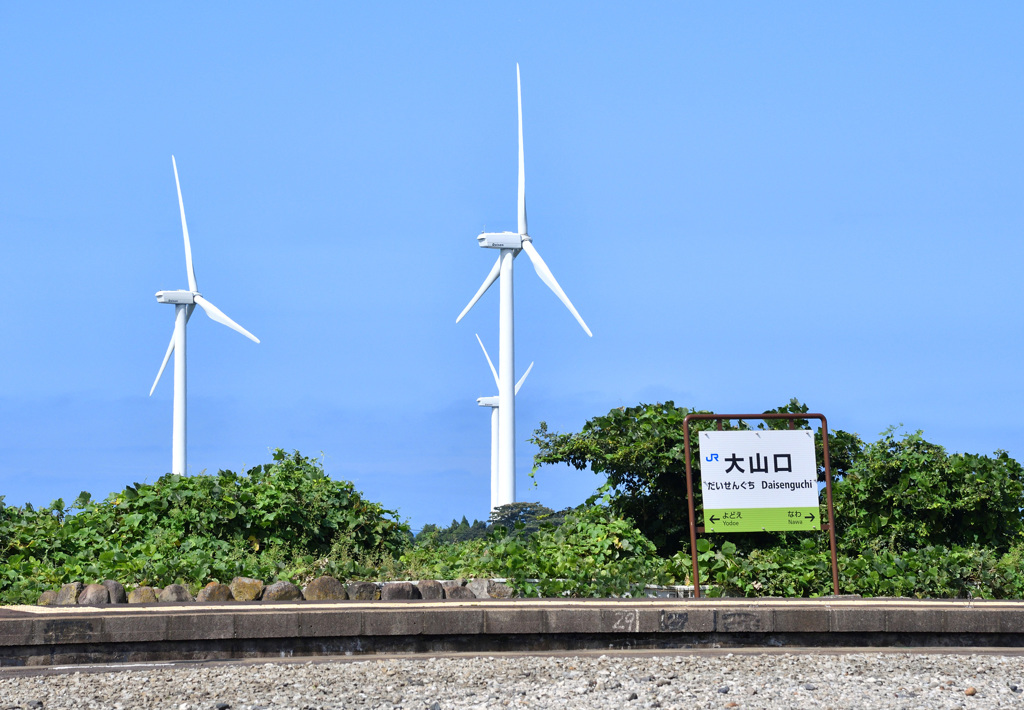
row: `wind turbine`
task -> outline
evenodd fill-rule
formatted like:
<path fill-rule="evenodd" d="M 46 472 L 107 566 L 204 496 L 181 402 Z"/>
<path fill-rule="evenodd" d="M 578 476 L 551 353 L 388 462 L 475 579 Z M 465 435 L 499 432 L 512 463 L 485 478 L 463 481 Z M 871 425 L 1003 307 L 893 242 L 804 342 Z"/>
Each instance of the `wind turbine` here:
<path fill-rule="evenodd" d="M 498 507 L 498 453 L 499 449 L 498 438 L 499 396 L 479 397 L 476 401 L 480 407 L 491 407 L 491 511 Z M 495 381 L 500 391 L 500 380 L 492 362 L 478 334 L 475 335 L 482 349 Z M 533 361 L 517 384 L 514 389 L 514 394 L 517 395 L 534 364 Z"/>
<path fill-rule="evenodd" d="M 498 410 L 498 506 L 515 502 L 515 431 L 513 277 L 513 260 L 521 251 L 525 251 L 540 278 L 555 294 L 569 310 L 590 337 L 591 332 L 560 286 L 532 243 L 532 238 L 528 235 L 525 199 L 525 171 L 520 71 L 517 63 L 518 130 L 519 146 L 518 199 L 518 232 L 482 233 L 476 238 L 480 247 L 500 250 L 498 258 L 482 285 L 455 322 L 459 322 L 496 280 L 500 277 L 499 322 L 499 401 L 501 405 Z"/>
<path fill-rule="evenodd" d="M 172 162 L 175 178 L 184 239 L 186 268 L 190 290 L 158 291 L 156 295 L 158 303 L 175 304 L 175 325 L 170 343 L 150 392 L 152 396 L 172 353 L 175 352 L 172 447 L 172 473 L 184 475 L 186 470 L 186 325 L 197 303 L 211 319 L 240 333 L 256 343 L 260 342 L 256 337 L 239 325 L 200 294 L 194 271 L 189 237 L 175 159 L 172 154 Z"/>

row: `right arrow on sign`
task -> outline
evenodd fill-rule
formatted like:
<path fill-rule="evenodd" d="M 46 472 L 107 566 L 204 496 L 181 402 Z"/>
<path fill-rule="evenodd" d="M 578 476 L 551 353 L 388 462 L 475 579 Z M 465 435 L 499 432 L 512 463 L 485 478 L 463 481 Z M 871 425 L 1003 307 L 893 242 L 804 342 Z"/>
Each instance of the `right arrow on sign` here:
<path fill-rule="evenodd" d="M 809 513 L 809 514 L 805 516 L 805 519 L 812 521 L 815 519 L 815 515 L 813 513 Z"/>

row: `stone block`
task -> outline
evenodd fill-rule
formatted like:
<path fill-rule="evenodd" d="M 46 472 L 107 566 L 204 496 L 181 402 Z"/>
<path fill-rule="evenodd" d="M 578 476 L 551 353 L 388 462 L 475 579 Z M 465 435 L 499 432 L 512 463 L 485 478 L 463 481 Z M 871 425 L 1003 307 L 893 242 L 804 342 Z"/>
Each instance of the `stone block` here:
<path fill-rule="evenodd" d="M 475 598 L 490 598 L 488 591 L 489 579 L 472 579 L 466 583 L 465 588 L 471 592 Z"/>
<path fill-rule="evenodd" d="M 635 631 L 636 615 L 635 610 L 629 610 L 617 611 L 581 607 L 566 609 L 553 609 L 545 611 L 546 619 L 546 627 L 544 631 L 548 633 L 598 633 L 631 632 Z"/>
<path fill-rule="evenodd" d="M 392 582 L 381 585 L 380 595 L 382 600 L 408 600 L 420 598 L 419 591 L 416 586 L 409 582 Z"/>
<path fill-rule="evenodd" d="M 82 583 L 77 581 L 62 585 L 57 594 L 55 605 L 62 606 L 68 606 L 77 604 L 78 597 L 83 589 Z"/>
<path fill-rule="evenodd" d="M 434 580 L 421 580 L 416 585 L 422 599 L 428 600 L 444 598 L 444 589 L 438 581 Z"/>
<path fill-rule="evenodd" d="M 122 604 L 127 603 L 127 597 L 124 586 L 117 581 L 108 579 L 102 582 L 103 586 L 107 588 L 111 604 Z"/>
<path fill-rule="evenodd" d="M 165 614 L 111 614 L 103 619 L 103 630 L 109 643 L 161 642 L 167 639 L 167 623 L 171 615 Z"/>
<path fill-rule="evenodd" d="M 493 608 L 489 605 L 481 607 L 484 613 L 484 623 L 486 634 L 539 634 L 548 632 L 546 612 L 542 609 L 534 608 L 517 608 L 503 605 L 499 608 Z"/>
<path fill-rule="evenodd" d="M 196 597 L 196 602 L 220 602 L 233 601 L 234 597 L 229 586 L 216 582 L 210 582 L 199 591 Z"/>
<path fill-rule="evenodd" d="M 506 599 L 514 597 L 513 589 L 506 584 L 489 579 L 475 579 L 468 582 L 464 587 L 471 591 L 475 598 L 486 599 Z"/>
<path fill-rule="evenodd" d="M 491 580 L 488 587 L 488 593 L 491 598 L 502 599 L 510 599 L 515 596 L 515 592 L 512 587 L 505 583 Z"/>
<path fill-rule="evenodd" d="M 141 586 L 132 590 L 128 595 L 127 599 L 129 604 L 142 603 L 155 603 L 159 601 L 158 595 L 159 593 L 157 589 L 149 586 Z"/>
<path fill-rule="evenodd" d="M 715 610 L 710 608 L 697 608 L 690 609 L 667 609 L 659 610 L 658 631 L 665 633 L 706 633 L 713 632 L 715 628 Z"/>
<path fill-rule="evenodd" d="M 102 642 L 102 621 L 95 618 L 90 618 L 91 615 L 82 615 L 82 618 L 36 618 L 32 634 L 33 644 L 65 644 Z"/>
<path fill-rule="evenodd" d="M 285 581 L 277 581 L 265 588 L 262 597 L 262 601 L 267 602 L 294 601 L 303 599 L 302 592 L 295 584 Z"/>
<path fill-rule="evenodd" d="M 1000 612 L 993 610 L 989 610 L 975 607 L 959 609 L 952 609 L 946 612 L 946 616 L 944 632 L 949 633 L 999 633 L 1001 629 Z"/>
<path fill-rule="evenodd" d="M 235 634 L 235 616 L 230 613 L 206 613 L 180 613 L 168 614 L 166 620 L 166 639 L 173 641 L 198 641 L 212 639 L 232 639 Z"/>
<path fill-rule="evenodd" d="M 1000 633 L 1010 633 L 1019 634 L 1024 632 L 1024 610 L 1012 610 L 1006 609 L 1000 611 Z"/>
<path fill-rule="evenodd" d="M 362 611 L 358 609 L 350 610 L 346 605 L 337 605 L 329 610 L 321 609 L 314 611 L 300 613 L 298 622 L 299 626 L 299 635 L 306 637 L 358 636 L 361 632 L 361 623 Z"/>
<path fill-rule="evenodd" d="M 476 596 L 467 588 L 463 586 L 455 586 L 445 589 L 445 597 L 448 599 L 476 599 Z"/>
<path fill-rule="evenodd" d="M 861 607 L 843 608 L 831 608 L 830 613 L 830 632 L 835 633 L 880 633 L 886 631 L 886 613 L 885 608 L 866 606 Z"/>
<path fill-rule="evenodd" d="M 238 601 L 252 601 L 261 599 L 264 589 L 264 585 L 263 581 L 256 579 L 244 577 L 235 577 L 229 585 L 234 599 Z"/>
<path fill-rule="evenodd" d="M 485 630 L 484 611 L 483 606 L 463 608 L 436 606 L 419 612 L 422 633 L 426 635 L 446 636 L 457 635 L 474 635 L 483 634 Z"/>
<path fill-rule="evenodd" d="M 470 592 L 468 596 L 451 596 L 450 591 L 455 589 L 464 588 L 466 583 L 466 580 L 460 578 L 455 580 L 445 580 L 440 582 L 445 594 L 445 598 L 475 598 L 475 596 Z"/>
<path fill-rule="evenodd" d="M 760 608 L 750 607 L 733 611 L 718 611 L 716 618 L 716 631 L 730 633 L 773 632 L 773 611 L 768 608 Z"/>
<path fill-rule="evenodd" d="M 356 582 L 349 582 L 347 586 L 347 592 L 349 599 L 366 601 L 380 598 L 380 592 L 376 584 L 371 582 L 354 581 Z"/>
<path fill-rule="evenodd" d="M 299 621 L 300 615 L 297 611 L 283 610 L 275 610 L 263 612 L 255 612 L 250 610 L 242 613 L 233 614 L 234 634 L 235 639 L 284 638 L 290 638 L 299 636 L 300 630 Z M 297 606 L 296 610 L 302 608 Z"/>
<path fill-rule="evenodd" d="M 91 606 L 106 605 L 110 603 L 110 598 L 108 589 L 103 584 L 89 584 L 84 587 L 78 598 L 78 604 Z"/>
<path fill-rule="evenodd" d="M 196 600 L 185 586 L 178 584 L 171 584 L 164 588 L 158 595 L 158 601 L 162 603 L 192 602 Z"/>
<path fill-rule="evenodd" d="M 422 617 L 418 611 L 406 611 L 404 607 L 383 607 L 363 615 L 363 634 L 372 636 L 418 635 L 422 633 Z"/>
<path fill-rule="evenodd" d="M 44 606 L 51 606 L 56 604 L 58 592 L 54 590 L 45 590 L 39 597 L 37 601 L 37 605 Z"/>
<path fill-rule="evenodd" d="M 778 608 L 774 609 L 773 632 L 778 633 L 828 633 L 830 624 L 829 610 L 821 607 L 813 608 L 796 608 L 790 609 Z"/>
<path fill-rule="evenodd" d="M 896 608 L 890 608 L 886 610 L 886 631 L 890 633 L 917 633 L 940 632 L 944 631 L 944 621 L 945 611 L 938 609 L 918 608 L 907 606 Z"/>
<path fill-rule="evenodd" d="M 35 628 L 36 620 L 31 618 L 20 618 L 16 619 L 4 619 L 0 620 L 0 648 L 7 646 L 19 646 L 32 644 Z M 9 653 L 11 649 L 4 649 Z M 4 665 L 3 661 L 0 661 L 0 665 Z"/>
<path fill-rule="evenodd" d="M 348 598 L 344 585 L 336 579 L 330 576 L 322 576 L 313 580 L 302 589 L 303 597 L 307 600 L 344 600 Z"/>

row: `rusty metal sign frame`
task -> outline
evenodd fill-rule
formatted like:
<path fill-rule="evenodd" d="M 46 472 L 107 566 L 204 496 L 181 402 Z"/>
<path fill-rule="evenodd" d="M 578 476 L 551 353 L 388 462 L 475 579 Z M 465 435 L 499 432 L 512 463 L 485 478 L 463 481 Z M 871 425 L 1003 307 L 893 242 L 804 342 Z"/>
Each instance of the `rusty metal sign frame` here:
<path fill-rule="evenodd" d="M 790 429 L 794 429 L 794 419 L 816 419 L 820 421 L 821 427 L 825 476 L 828 523 L 820 525 L 822 530 L 827 529 L 829 533 L 832 571 L 833 593 L 838 596 L 839 589 L 835 525 L 832 494 L 832 479 L 829 458 L 827 421 L 824 415 L 816 413 L 773 413 L 751 414 L 694 414 L 685 415 L 683 423 L 687 492 L 694 593 L 695 598 L 700 598 L 699 568 L 696 544 L 698 532 L 705 533 L 704 525 L 697 529 L 691 459 L 690 428 L 691 421 L 711 420 L 716 421 L 718 430 L 722 431 L 722 421 L 769 420 L 788 420 Z"/>

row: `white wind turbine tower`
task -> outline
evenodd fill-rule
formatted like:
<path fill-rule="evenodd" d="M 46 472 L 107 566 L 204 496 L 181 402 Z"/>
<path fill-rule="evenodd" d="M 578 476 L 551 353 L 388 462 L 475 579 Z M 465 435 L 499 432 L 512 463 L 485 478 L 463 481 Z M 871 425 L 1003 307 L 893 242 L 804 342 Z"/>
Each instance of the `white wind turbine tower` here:
<path fill-rule="evenodd" d="M 499 322 L 499 363 L 498 456 L 498 487 L 497 505 L 503 505 L 515 502 L 515 434 L 513 276 L 513 260 L 521 251 L 525 251 L 540 278 L 556 295 L 570 311 L 589 336 L 591 332 L 560 286 L 532 243 L 532 238 L 528 235 L 525 199 L 525 171 L 520 71 L 517 63 L 518 133 L 519 145 L 518 200 L 518 232 L 482 233 L 477 237 L 480 247 L 500 250 L 498 259 L 476 294 L 458 317 L 456 323 L 460 321 L 494 282 L 500 277 Z"/>
<path fill-rule="evenodd" d="M 170 343 L 150 392 L 150 397 L 158 383 L 172 353 L 175 352 L 172 449 L 172 473 L 184 475 L 186 470 L 186 325 L 197 303 L 212 320 L 227 326 L 257 343 L 258 339 L 230 318 L 200 294 L 194 272 L 189 238 L 175 159 L 172 154 L 172 164 L 174 171 L 184 239 L 186 268 L 190 290 L 158 291 L 156 297 L 159 303 L 175 304 L 175 325 Z"/>
<path fill-rule="evenodd" d="M 480 407 L 491 407 L 491 511 L 498 507 L 498 429 L 499 425 L 498 416 L 500 397 L 496 396 L 478 398 L 477 402 Z M 500 391 L 500 380 L 491 360 L 478 334 L 476 337 L 482 349 L 495 381 Z M 517 395 L 534 364 L 533 361 L 514 388 L 514 394 Z"/>

